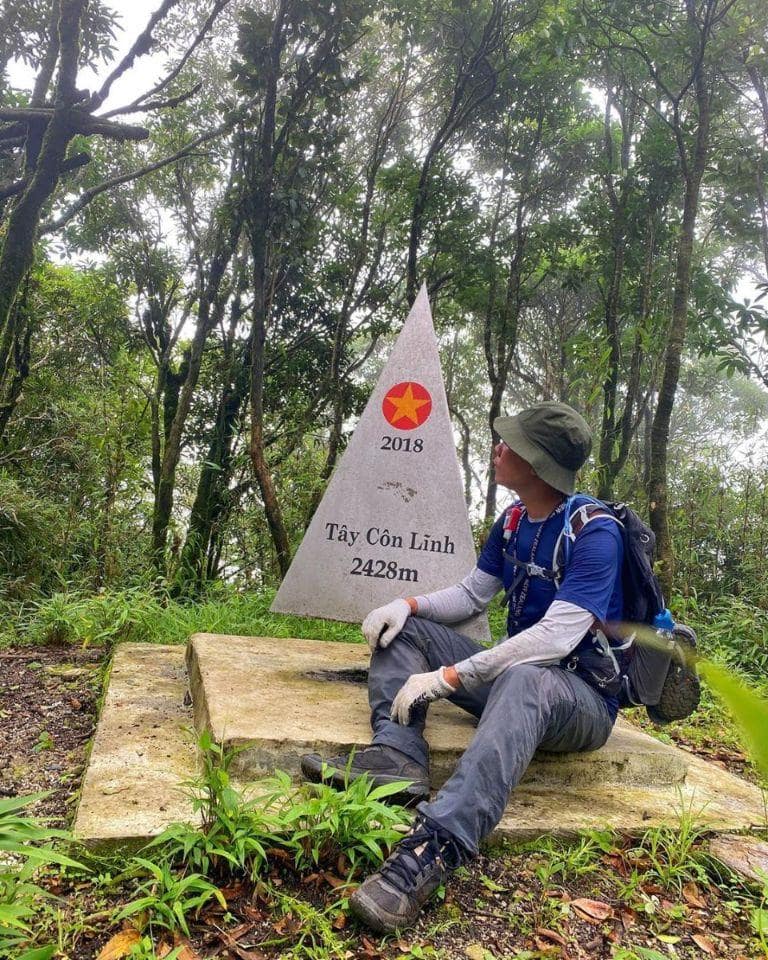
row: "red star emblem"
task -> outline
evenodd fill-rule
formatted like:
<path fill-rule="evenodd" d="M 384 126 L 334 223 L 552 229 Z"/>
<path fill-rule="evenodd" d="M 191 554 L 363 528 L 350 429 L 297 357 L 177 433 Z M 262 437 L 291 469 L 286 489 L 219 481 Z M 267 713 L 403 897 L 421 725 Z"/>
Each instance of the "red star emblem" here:
<path fill-rule="evenodd" d="M 428 419 L 432 408 L 432 399 L 430 393 L 419 383 L 412 381 L 406 381 L 397 384 L 389 389 L 382 403 L 382 412 L 388 423 L 395 428 L 402 430 L 410 430 L 420 426 Z"/>

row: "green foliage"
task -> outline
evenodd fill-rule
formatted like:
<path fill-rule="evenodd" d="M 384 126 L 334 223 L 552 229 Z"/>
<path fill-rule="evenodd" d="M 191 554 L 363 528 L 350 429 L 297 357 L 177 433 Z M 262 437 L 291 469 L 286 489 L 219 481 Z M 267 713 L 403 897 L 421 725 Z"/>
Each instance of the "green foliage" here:
<path fill-rule="evenodd" d="M 322 869 L 337 870 L 342 855 L 348 861 L 350 874 L 358 868 L 379 866 L 391 845 L 401 836 L 410 817 L 402 808 L 383 803 L 384 798 L 402 788 L 401 784 L 375 789 L 367 778 L 354 781 L 346 790 L 337 791 L 325 785 L 294 784 L 288 775 L 282 772 L 251 785 L 247 794 L 235 788 L 230 774 L 238 751 L 222 749 L 204 732 L 198 742 L 202 766 L 201 776 L 187 785 L 201 826 L 174 824 L 144 848 L 142 855 L 131 859 L 118 874 L 117 881 L 138 873 L 145 876 L 131 900 L 115 913 L 115 920 L 140 917 L 144 929 L 180 930 L 189 936 L 188 920 L 214 898 L 226 909 L 226 901 L 211 881 L 244 876 L 268 889 L 278 910 L 302 922 L 302 934 L 286 956 L 308 957 L 329 955 L 312 952 L 323 949 L 339 957 L 342 944 L 332 926 L 333 915 L 339 911 L 336 903 L 320 911 L 271 887 L 266 877 L 269 866 L 290 860 L 298 871 Z"/>
<path fill-rule="evenodd" d="M 367 777 L 352 781 L 345 790 L 336 790 L 327 785 L 294 784 L 289 776 L 281 771 L 252 785 L 246 793 L 234 787 L 230 771 L 239 751 L 221 747 L 205 731 L 198 740 L 202 769 L 200 777 L 187 784 L 201 822 L 199 830 L 183 824 L 172 825 L 146 848 L 163 850 L 164 856 L 209 876 L 246 875 L 253 880 L 264 873 L 269 864 L 269 850 L 279 849 L 289 853 L 299 871 L 323 865 L 334 869 L 340 854 L 344 854 L 352 870 L 359 866 L 380 864 L 389 848 L 399 837 L 408 819 L 402 808 L 382 801 L 402 788 L 402 783 L 375 788 Z"/>
<path fill-rule="evenodd" d="M 230 772 L 238 751 L 226 750 L 212 739 L 206 730 L 199 736 L 198 745 L 202 768 L 200 777 L 186 784 L 192 798 L 194 811 L 201 816 L 200 830 L 181 824 L 172 825 L 147 848 L 160 848 L 173 861 L 182 863 L 207 876 L 245 875 L 254 880 L 267 866 L 267 847 L 280 842 L 281 825 L 272 808 L 281 794 L 270 788 L 251 799 L 246 799 L 233 787 Z"/>
<path fill-rule="evenodd" d="M 132 960 L 159 960 L 159 956 L 156 951 L 152 936 L 145 934 L 132 947 L 128 957 Z M 163 956 L 163 960 L 178 960 L 183 954 L 185 950 L 184 945 L 179 945 Z"/>
<path fill-rule="evenodd" d="M 756 933 L 764 955 L 768 958 L 768 878 L 767 876 L 762 888 L 762 897 L 760 906 L 754 909 L 751 918 L 752 925 Z"/>
<path fill-rule="evenodd" d="M 358 625 L 270 613 L 269 608 L 275 593 L 270 590 L 243 592 L 222 587 L 210 591 L 208 596 L 194 602 L 177 601 L 147 588 L 134 587 L 121 590 L 106 590 L 99 594 L 60 592 L 31 605 L 20 630 L 22 640 L 33 643 L 111 644 L 127 640 L 162 644 L 185 643 L 192 633 L 205 632 L 238 635 L 261 635 L 277 637 L 302 637 L 359 643 L 362 639 Z"/>
<path fill-rule="evenodd" d="M 698 847 L 705 830 L 692 809 L 680 803 L 677 823 L 653 828 L 644 833 L 638 845 L 630 851 L 630 855 L 647 864 L 645 879 L 658 882 L 665 888 L 680 892 L 685 883 L 691 881 L 705 881 L 707 876 L 705 859 Z"/>
<path fill-rule="evenodd" d="M 279 817 L 282 835 L 288 837 L 295 852 L 295 862 L 298 869 L 336 862 L 339 854 L 344 854 L 353 870 L 359 866 L 377 867 L 386 856 L 386 852 L 402 834 L 402 829 L 409 820 L 402 808 L 382 802 L 403 788 L 403 783 L 375 787 L 367 776 L 352 780 L 344 790 L 338 790 L 326 784 L 292 786 L 288 774 L 277 772 L 273 781 L 286 799 L 282 802 Z"/>
<path fill-rule="evenodd" d="M 546 837 L 535 846 L 538 863 L 535 868 L 536 877 L 545 889 L 556 879 L 564 883 L 594 874 L 599 870 L 601 857 L 615 848 L 616 839 L 610 831 L 589 831 L 575 842 L 565 841 Z"/>
<path fill-rule="evenodd" d="M 34 819 L 20 814 L 25 808 L 41 798 L 43 794 L 0 799 L 0 955 L 7 955 L 12 948 L 17 949 L 30 942 L 35 934 L 32 922 L 39 910 L 40 899 L 49 895 L 33 881 L 35 873 L 41 866 L 54 865 L 80 867 L 78 863 L 55 849 L 51 841 L 69 839 L 64 831 L 47 828 Z M 19 960 L 48 960 L 54 949 L 46 947 L 18 953 Z"/>
<path fill-rule="evenodd" d="M 298 937 L 286 952 L 281 952 L 281 956 L 295 960 L 328 960 L 345 958 L 349 952 L 348 945 L 333 926 L 333 921 L 339 912 L 338 903 L 332 903 L 321 909 L 283 891 L 275 890 L 274 897 L 276 912 L 298 930 Z M 273 947 L 288 942 L 289 938 L 285 937 L 270 942 Z"/>
<path fill-rule="evenodd" d="M 635 946 L 630 948 L 620 947 L 615 948 L 611 954 L 612 960 L 668 960 L 670 954 L 664 954 L 654 949 L 640 946 Z"/>
<path fill-rule="evenodd" d="M 768 742 L 765 735 L 768 728 L 768 700 L 762 697 L 735 676 L 713 663 L 701 662 L 700 669 L 707 682 L 724 701 L 733 715 L 742 734 L 746 746 L 764 777 L 768 778 Z"/>
<path fill-rule="evenodd" d="M 707 602 L 701 601 L 695 594 L 691 594 L 683 601 L 675 605 L 682 621 L 690 624 L 697 632 L 703 652 L 718 662 L 759 683 L 764 684 L 768 668 L 768 610 L 742 597 L 725 594 Z"/>
<path fill-rule="evenodd" d="M 85 646 L 93 645 L 110 647 L 120 641 L 134 640 L 147 641 L 152 624 L 162 609 L 162 603 L 150 591 L 138 587 L 83 596 L 59 591 L 48 598 L 33 605 L 29 619 L 28 637 L 35 643 L 58 644 L 76 643 Z"/>
<path fill-rule="evenodd" d="M 146 920 L 141 928 L 174 930 L 179 929 L 189 937 L 188 917 L 196 916 L 204 905 L 213 898 L 226 910 L 226 901 L 217 887 L 198 873 L 179 873 L 168 861 L 154 862 L 142 857 L 135 857 L 132 862 L 147 872 L 147 878 L 138 888 L 139 895 L 128 903 L 114 916 L 117 921 L 131 917 L 145 916 Z"/>
<path fill-rule="evenodd" d="M 13 476 L 6 470 L 0 469 L 0 594 L 15 600 L 23 600 L 35 592 L 40 584 L 51 585 L 56 577 L 55 548 L 51 556 L 52 545 L 56 544 L 64 520 L 62 508 L 34 494 L 30 484 Z"/>

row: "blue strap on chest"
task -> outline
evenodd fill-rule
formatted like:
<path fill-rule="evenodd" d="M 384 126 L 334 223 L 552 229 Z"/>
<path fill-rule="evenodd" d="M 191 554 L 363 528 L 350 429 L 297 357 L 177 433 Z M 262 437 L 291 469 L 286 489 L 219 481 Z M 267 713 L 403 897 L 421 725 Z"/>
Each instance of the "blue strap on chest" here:
<path fill-rule="evenodd" d="M 578 495 L 570 495 L 565 499 L 563 527 L 555 542 L 552 560 L 552 567 L 546 567 L 536 563 L 520 561 L 516 555 L 516 550 L 519 522 L 504 550 L 504 559 L 515 566 L 516 572 L 509 587 L 505 592 L 505 604 L 509 603 L 514 593 L 526 578 L 535 577 L 554 582 L 557 587 L 570 558 L 571 549 L 582 523 L 576 532 L 573 528 L 573 516 L 585 507 L 591 505 L 605 508 L 601 501 L 587 495 L 579 494 L 578 499 L 584 501 L 576 509 L 572 507 Z"/>

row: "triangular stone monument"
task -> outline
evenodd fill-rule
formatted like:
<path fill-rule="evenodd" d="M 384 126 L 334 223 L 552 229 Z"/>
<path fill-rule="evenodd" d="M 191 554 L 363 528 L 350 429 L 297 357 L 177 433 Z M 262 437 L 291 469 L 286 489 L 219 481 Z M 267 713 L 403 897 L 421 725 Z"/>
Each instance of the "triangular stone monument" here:
<path fill-rule="evenodd" d="M 426 287 L 422 287 L 356 428 L 272 604 L 272 611 L 359 622 L 370 610 L 397 597 L 416 596 L 454 584 L 471 570 L 476 560 Z M 485 615 L 454 626 L 467 635 L 482 639 L 489 637 Z"/>

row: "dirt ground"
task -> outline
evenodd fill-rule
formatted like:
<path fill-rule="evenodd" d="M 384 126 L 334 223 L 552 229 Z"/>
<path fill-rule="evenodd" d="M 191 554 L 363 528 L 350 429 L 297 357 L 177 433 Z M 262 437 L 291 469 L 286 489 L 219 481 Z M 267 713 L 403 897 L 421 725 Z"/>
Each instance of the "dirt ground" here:
<path fill-rule="evenodd" d="M 180 941 L 182 960 L 213 957 L 261 960 L 280 957 L 409 958 L 441 957 L 477 960 L 555 958 L 613 958 L 617 960 L 665 960 L 669 958 L 741 958 L 761 956 L 747 922 L 754 891 L 708 882 L 689 882 L 672 891 L 646 881 L 630 895 L 621 894 L 633 872 L 649 866 L 627 840 L 596 858 L 595 868 L 572 876 L 565 870 L 552 872 L 552 857 L 532 848 L 497 850 L 476 860 L 448 885 L 445 897 L 427 908 L 417 926 L 404 937 L 383 939 L 366 932 L 340 909 L 328 913 L 329 935 L 343 945 L 336 954 L 317 940 L 301 904 L 321 911 L 337 899 L 338 876 L 327 870 L 299 878 L 278 856 L 269 883 L 286 898 L 279 902 L 262 890 L 241 882 L 226 887 L 227 912 L 217 906 L 203 911 L 189 941 Z M 70 825 L 94 727 L 103 673 L 103 654 L 98 650 L 26 648 L 0 650 L 0 715 L 5 749 L 0 757 L 0 797 L 50 791 L 32 810 L 59 826 Z M 105 946 L 123 934 L 127 941 L 135 935 L 111 918 L 121 895 L 80 881 L 47 881 L 58 899 L 56 925 L 64 947 L 57 956 L 71 960 L 126 956 Z M 741 773 L 744 756 L 708 742 L 699 746 L 700 752 Z M 155 943 L 158 957 L 170 944 L 161 933 Z"/>
<path fill-rule="evenodd" d="M 98 650 L 83 650 L 44 648 L 0 651 L 0 725 L 4 749 L 0 757 L 0 796 L 17 796 L 46 791 L 51 793 L 31 808 L 34 813 L 51 818 L 56 826 L 65 826 L 71 819 L 86 758 L 88 744 L 95 726 L 97 698 L 100 687 L 103 654 Z"/>

